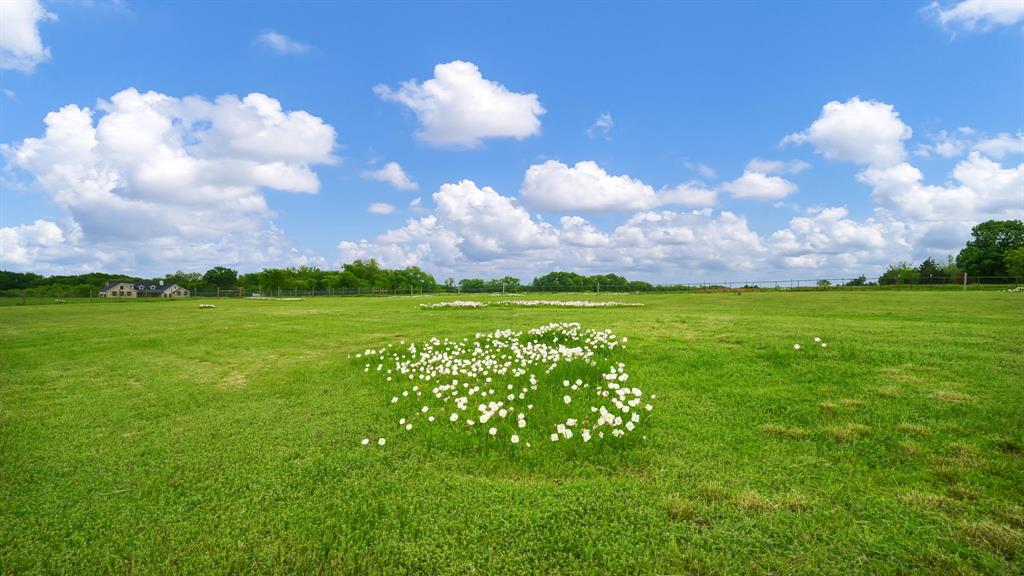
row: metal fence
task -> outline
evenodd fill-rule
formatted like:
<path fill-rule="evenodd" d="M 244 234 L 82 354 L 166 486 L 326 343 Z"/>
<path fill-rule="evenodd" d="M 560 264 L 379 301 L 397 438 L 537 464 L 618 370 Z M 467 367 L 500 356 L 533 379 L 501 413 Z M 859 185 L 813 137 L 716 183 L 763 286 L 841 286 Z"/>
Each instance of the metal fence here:
<path fill-rule="evenodd" d="M 277 287 L 193 292 L 192 297 L 211 298 L 303 298 L 345 296 L 412 296 L 438 294 L 508 295 L 523 294 L 590 293 L 700 293 L 768 291 L 917 291 L 952 290 L 969 291 L 1013 289 L 1024 284 L 1024 277 L 960 276 L 956 277 L 895 279 L 876 277 L 705 282 L 695 282 L 664 284 L 635 283 L 534 286 L 519 286 L 511 285 L 471 289 L 441 286 L 427 289 L 414 287 L 376 288 L 285 288 Z M 116 298 L 101 298 L 97 291 L 84 287 L 76 289 L 32 289 L 0 292 L 0 304 L 30 304 L 120 300 Z M 152 297 L 146 299 L 159 300 L 163 298 Z"/>

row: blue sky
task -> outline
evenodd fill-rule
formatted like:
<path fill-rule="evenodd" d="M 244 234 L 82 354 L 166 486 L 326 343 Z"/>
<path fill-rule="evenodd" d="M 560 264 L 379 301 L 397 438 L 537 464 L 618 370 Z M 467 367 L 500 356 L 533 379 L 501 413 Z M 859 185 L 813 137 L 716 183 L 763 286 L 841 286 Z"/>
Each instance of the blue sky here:
<path fill-rule="evenodd" d="M 656 281 L 733 280 L 877 274 L 892 261 L 955 253 L 978 221 L 1024 215 L 1024 7 L 1020 2 L 604 4 L 67 3 L 5 0 L 0 1 L 0 141 L 4 158 L 0 187 L 0 268 L 54 273 L 98 270 L 146 275 L 227 265 L 245 270 L 312 263 L 328 269 L 358 257 L 375 257 L 390 266 L 418 265 L 437 276 L 531 275 L 554 269 L 616 273 Z"/>

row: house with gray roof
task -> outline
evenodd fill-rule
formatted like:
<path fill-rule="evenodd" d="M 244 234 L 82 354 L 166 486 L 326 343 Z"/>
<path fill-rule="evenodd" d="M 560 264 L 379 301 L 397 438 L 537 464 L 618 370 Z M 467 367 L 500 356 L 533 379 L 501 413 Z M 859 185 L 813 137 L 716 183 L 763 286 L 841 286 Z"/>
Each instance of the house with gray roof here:
<path fill-rule="evenodd" d="M 175 283 L 168 285 L 162 280 L 136 282 L 126 281 L 109 281 L 100 292 L 98 296 L 112 298 L 151 297 L 170 298 L 191 296 L 190 291 Z"/>

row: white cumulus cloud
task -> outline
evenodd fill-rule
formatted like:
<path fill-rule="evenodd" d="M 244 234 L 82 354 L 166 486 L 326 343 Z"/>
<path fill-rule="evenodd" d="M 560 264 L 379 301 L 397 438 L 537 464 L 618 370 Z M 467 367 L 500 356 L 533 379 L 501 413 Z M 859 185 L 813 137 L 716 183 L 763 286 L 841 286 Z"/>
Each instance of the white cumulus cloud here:
<path fill-rule="evenodd" d="M 1024 3 L 1019 0 L 964 0 L 945 7 L 938 2 L 934 2 L 927 8 L 941 24 L 949 29 L 971 31 L 986 31 L 1003 26 L 1011 26 L 1024 21 Z"/>
<path fill-rule="evenodd" d="M 696 207 L 712 206 L 716 200 L 716 192 L 697 183 L 687 183 L 657 191 L 650 185 L 628 175 L 610 175 L 594 161 L 579 161 L 573 167 L 551 159 L 544 163 L 531 166 L 526 171 L 520 191 L 523 201 L 533 209 L 551 211 L 627 212 L 649 209 L 666 204 L 677 204 Z"/>
<path fill-rule="evenodd" d="M 51 59 L 51 52 L 43 43 L 39 31 L 39 23 L 45 21 L 57 21 L 56 15 L 46 10 L 38 0 L 5 0 L 0 3 L 0 69 L 9 69 L 29 73 L 33 72 L 36 66 Z"/>
<path fill-rule="evenodd" d="M 747 170 L 739 178 L 722 184 L 722 189 L 736 198 L 769 201 L 782 199 L 797 191 L 797 185 L 790 181 L 778 176 L 770 176 L 764 173 Z"/>
<path fill-rule="evenodd" d="M 597 138 L 602 138 L 606 140 L 610 140 L 610 132 L 614 125 L 614 121 L 612 117 L 609 113 L 601 113 L 595 121 L 586 131 L 587 136 L 592 139 Z"/>
<path fill-rule="evenodd" d="M 387 203 L 380 202 L 376 202 L 370 204 L 366 212 L 377 215 L 387 215 L 393 213 L 395 210 L 395 206 Z"/>
<path fill-rule="evenodd" d="M 767 160 L 759 158 L 754 158 L 748 162 L 745 171 L 758 172 L 765 174 L 796 174 L 810 168 L 810 164 L 801 160 L 779 161 L 781 160 Z"/>
<path fill-rule="evenodd" d="M 241 99 L 229 94 L 211 101 L 195 96 L 180 99 L 156 92 L 142 92 L 129 88 L 98 104 L 96 110 L 72 104 L 47 114 L 45 135 L 3 147 L 8 163 L 29 173 L 36 183 L 66 215 L 65 233 L 75 229 L 73 245 L 93 255 L 97 266 L 112 265 L 119 270 L 144 269 L 163 265 L 183 266 L 186 262 L 231 264 L 290 261 L 288 249 L 262 191 L 268 189 L 299 193 L 317 193 L 320 181 L 311 166 L 334 162 L 335 130 L 305 111 L 284 111 L 278 101 L 263 94 L 251 94 Z"/>
<path fill-rule="evenodd" d="M 855 97 L 845 102 L 831 101 L 824 106 L 820 115 L 807 130 L 787 136 L 782 142 L 810 143 L 827 158 L 877 166 L 891 166 L 901 162 L 907 157 L 903 142 L 912 136 L 912 129 L 902 122 L 892 105 L 875 101 L 865 101 Z"/>
<path fill-rule="evenodd" d="M 520 140 L 539 133 L 541 128 L 540 116 L 546 113 L 536 94 L 512 92 L 499 83 L 484 78 L 476 65 L 470 62 L 453 61 L 435 66 L 433 78 L 421 83 L 411 80 L 404 82 L 396 90 L 384 85 L 377 85 L 374 90 L 382 99 L 397 102 L 411 109 L 416 115 L 420 125 L 416 136 L 423 141 L 436 146 L 462 148 L 476 147 L 486 138 L 512 138 Z"/>
<path fill-rule="evenodd" d="M 310 51 L 310 45 L 292 39 L 287 36 L 274 31 L 269 31 L 256 36 L 255 43 L 265 47 L 278 54 L 286 55 L 289 54 L 300 54 Z"/>
<path fill-rule="evenodd" d="M 978 151 L 992 158 L 1001 159 L 1006 155 L 1011 154 L 1019 155 L 1024 153 L 1024 132 L 1020 132 L 1015 135 L 1002 133 L 993 138 L 983 140 L 978 142 L 973 146 L 973 150 Z"/>
<path fill-rule="evenodd" d="M 364 178 L 384 182 L 389 184 L 397 190 L 415 190 L 419 188 L 418 183 L 411 180 L 400 165 L 396 162 L 388 162 L 381 168 L 377 170 L 370 170 L 362 172 L 361 176 Z"/>
<path fill-rule="evenodd" d="M 553 159 L 542 164 L 530 166 L 525 174 L 520 193 L 525 203 L 536 209 L 554 211 L 576 210 L 583 211 L 627 211 L 647 209 L 657 204 L 657 194 L 650 185 L 626 175 L 610 175 L 594 161 L 581 161 L 570 167 Z"/>

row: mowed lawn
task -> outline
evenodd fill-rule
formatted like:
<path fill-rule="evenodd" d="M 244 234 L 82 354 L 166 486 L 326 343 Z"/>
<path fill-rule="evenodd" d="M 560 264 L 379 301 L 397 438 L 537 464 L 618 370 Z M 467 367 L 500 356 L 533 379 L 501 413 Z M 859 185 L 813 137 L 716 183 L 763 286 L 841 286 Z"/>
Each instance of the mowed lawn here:
<path fill-rule="evenodd" d="M 197 300 L 0 307 L 0 574 L 47 573 L 692 574 L 1007 574 L 1024 572 L 1024 294 L 997 292 L 809 292 L 782 293 L 565 296 L 644 302 L 644 308 L 420 310 L 417 304 L 442 297 L 318 298 L 296 301 L 217 300 L 215 310 L 199 309 Z M 526 329 L 554 321 L 574 321 L 630 338 L 625 360 L 633 384 L 657 395 L 654 411 L 634 439 L 584 450 L 561 443 L 514 450 L 438 443 L 398 429 L 389 385 L 349 355 L 402 340 L 468 336 L 501 328 Z M 359 445 L 366 436 L 389 438 L 385 447 Z M 827 349 L 812 346 L 815 335 L 830 343 Z"/>

